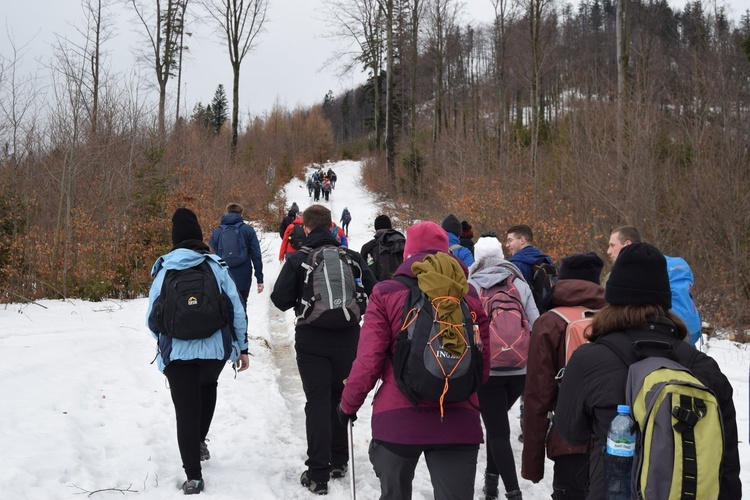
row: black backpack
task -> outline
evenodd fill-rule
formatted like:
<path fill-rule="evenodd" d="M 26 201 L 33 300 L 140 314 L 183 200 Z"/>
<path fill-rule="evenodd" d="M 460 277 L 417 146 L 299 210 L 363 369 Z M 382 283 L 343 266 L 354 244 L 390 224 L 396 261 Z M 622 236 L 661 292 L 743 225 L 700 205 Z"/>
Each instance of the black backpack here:
<path fill-rule="evenodd" d="M 540 315 L 548 311 L 551 300 L 558 278 L 558 269 L 556 265 L 548 261 L 546 257 L 541 257 L 531 268 L 531 277 L 528 283 Z"/>
<path fill-rule="evenodd" d="M 398 268 L 403 262 L 403 253 L 405 245 L 405 236 L 396 230 L 384 230 L 376 236 L 376 244 L 372 251 L 373 262 L 370 267 L 377 280 L 380 281 L 391 279 Z"/>
<path fill-rule="evenodd" d="M 307 237 L 304 230 L 304 223 L 298 223 L 293 225 L 294 226 L 288 237 L 289 243 L 294 249 L 299 250 L 303 247 L 306 241 Z"/>
<path fill-rule="evenodd" d="M 464 337 L 466 348 L 460 357 L 442 348 L 442 336 L 438 334 L 442 326 L 435 319 L 436 312 L 435 305 L 419 287 L 417 279 L 399 275 L 393 279 L 410 286 L 410 291 L 403 310 L 402 328 L 397 335 L 395 352 L 391 355 L 395 379 L 400 390 L 414 405 L 418 405 L 420 401 L 435 402 L 443 403 L 464 401 L 477 391 L 482 382 L 483 367 L 482 350 L 478 327 L 473 322 L 471 312 L 465 300 L 460 301 L 463 314 Z"/>
<path fill-rule="evenodd" d="M 161 333 L 180 340 L 191 340 L 208 338 L 223 327 L 231 324 L 229 320 L 231 307 L 228 296 L 220 290 L 215 276 L 206 259 L 194 267 L 179 270 L 175 269 L 167 270 L 156 306 L 156 318 Z"/>
<path fill-rule="evenodd" d="M 225 262 L 230 267 L 235 267 L 245 263 L 249 260 L 247 243 L 240 229 L 244 222 L 231 225 L 221 225 L 221 233 L 219 234 L 216 252 Z"/>

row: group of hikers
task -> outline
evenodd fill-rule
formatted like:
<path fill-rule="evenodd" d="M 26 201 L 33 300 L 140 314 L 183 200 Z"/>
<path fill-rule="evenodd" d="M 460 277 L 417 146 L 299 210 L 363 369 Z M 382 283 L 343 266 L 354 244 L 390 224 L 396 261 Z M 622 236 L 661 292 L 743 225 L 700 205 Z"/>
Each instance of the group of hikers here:
<path fill-rule="evenodd" d="M 318 202 L 320 200 L 321 192 L 325 201 L 329 201 L 330 195 L 336 184 L 337 176 L 330 166 L 326 172 L 321 168 L 316 169 L 308 178 L 306 184 L 309 197 L 312 197 L 314 202 Z"/>
<path fill-rule="evenodd" d="M 603 260 L 594 252 L 567 255 L 558 264 L 533 245 L 533 232 L 528 225 L 513 225 L 501 236 L 488 230 L 475 239 L 472 225 L 451 213 L 439 223 L 424 220 L 398 232 L 386 213 L 373 220 L 374 237 L 357 252 L 341 242 L 329 208 L 315 203 L 301 212 L 293 204 L 280 228 L 283 265 L 271 293 L 271 302 L 282 311 L 294 310 L 296 359 L 305 396 L 306 461 L 299 484 L 314 494 L 327 495 L 329 482 L 349 475 L 348 433 L 369 393 L 379 384 L 372 406 L 369 458 L 381 487 L 381 499 L 410 499 L 417 462 L 424 455 L 436 499 L 473 499 L 479 446 L 486 441 L 487 463 L 482 486 L 484 500 L 499 499 L 502 486 L 506 499 L 523 498 L 511 443 L 509 409 L 523 397 L 521 477 L 538 484 L 544 477 L 545 456 L 553 461 L 552 499 L 606 499 L 607 433 L 620 405 L 630 404 L 636 421 L 640 454 L 655 452 L 632 465 L 632 497 L 673 498 L 654 492 L 675 491 L 680 498 L 742 498 L 737 428 L 731 385 L 714 360 L 694 346 L 696 309 L 688 290 L 671 283 L 670 258 L 642 240 L 636 228 L 627 225 L 612 231 L 607 254 L 612 262 L 611 272 L 602 280 Z M 211 457 L 205 442 L 216 401 L 216 379 L 228 359 L 241 371 L 247 368 L 246 302 L 254 268 L 259 294 L 264 286 L 256 234 L 248 225 L 232 226 L 242 215 L 242 207 L 231 203 L 206 247 L 194 213 L 180 208 L 173 215 L 172 251 L 155 262 L 147 322 L 159 345 L 159 366 L 169 380 L 177 417 L 178 443 L 187 479 L 182 488 L 186 495 L 202 492 L 204 485 L 199 462 Z M 652 382 L 667 373 L 681 380 L 667 396 L 666 419 L 673 415 L 673 424 L 645 428 L 643 394 L 652 394 Z M 220 305 L 208 308 L 214 317 L 196 308 L 214 299 Z M 648 361 L 648 376 L 636 383 L 632 380 Z M 677 259 L 678 275 L 688 277 L 686 261 Z M 668 463 L 671 473 L 655 472 L 659 462 Z M 686 313 L 674 307 L 679 301 L 692 304 Z M 246 260 L 236 259 L 236 250 L 247 253 Z M 245 243 L 229 243 L 233 235 Z"/>

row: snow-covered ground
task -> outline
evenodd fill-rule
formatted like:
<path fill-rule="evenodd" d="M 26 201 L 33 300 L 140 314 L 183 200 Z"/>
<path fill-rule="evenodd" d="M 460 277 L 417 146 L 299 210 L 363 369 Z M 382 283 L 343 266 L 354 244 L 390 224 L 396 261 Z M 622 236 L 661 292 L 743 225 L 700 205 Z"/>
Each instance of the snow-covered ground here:
<path fill-rule="evenodd" d="M 0 468 L 0 498 L 11 500 L 73 498 L 95 492 L 94 498 L 175 498 L 184 479 L 176 441 L 174 413 L 165 379 L 151 363 L 155 354 L 155 343 L 145 325 L 146 299 L 124 301 L 41 301 L 37 304 L 14 304 L 0 307 L 0 447 L 4 465 Z M 220 376 L 217 409 L 209 437 L 212 460 L 204 462 L 205 496 L 216 498 L 257 500 L 313 498 L 298 482 L 305 461 L 304 398 L 294 360 L 292 312 L 280 313 L 268 300 L 280 267 L 277 257 L 280 241 L 277 233 L 261 233 L 266 289 L 260 296 L 251 291 L 249 305 L 251 369 L 236 376 L 229 367 Z M 341 162 L 333 165 L 339 180 L 328 203 L 336 220 L 345 206 L 351 211 L 350 246 L 357 250 L 371 238 L 373 220 L 379 212 L 374 197 L 361 187 L 359 162 Z M 706 351 L 717 360 L 734 387 L 740 435 L 743 484 L 750 484 L 750 448 L 748 444 L 748 373 L 750 350 L 725 340 L 710 341 Z M 379 484 L 366 455 L 370 436 L 370 405 L 364 405 L 354 429 L 357 497 L 366 500 L 379 497 Z M 551 492 L 552 463 L 548 462 L 545 479 L 537 485 L 519 479 L 525 499 L 548 499 Z M 421 460 L 414 482 L 414 500 L 433 498 L 427 470 Z M 311 203 L 303 183 L 294 179 L 286 188 L 288 202 L 296 201 L 302 210 Z M 350 497 L 350 477 L 329 482 L 329 499 L 345 499 Z M 517 408 L 512 409 L 512 440 L 519 470 L 521 445 L 516 438 L 518 433 Z M 475 498 L 480 498 L 485 459 L 482 447 L 478 466 Z"/>

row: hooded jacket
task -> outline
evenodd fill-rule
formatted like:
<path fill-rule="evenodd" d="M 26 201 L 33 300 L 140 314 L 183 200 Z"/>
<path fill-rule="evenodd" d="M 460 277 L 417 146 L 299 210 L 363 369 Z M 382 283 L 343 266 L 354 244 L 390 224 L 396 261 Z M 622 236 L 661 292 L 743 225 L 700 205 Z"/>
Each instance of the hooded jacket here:
<path fill-rule="evenodd" d="M 230 274 L 236 285 L 238 290 L 249 290 L 252 284 L 253 268 L 255 271 L 255 277 L 258 284 L 264 283 L 262 257 L 259 242 L 255 231 L 253 227 L 245 223 L 241 215 L 236 213 L 227 213 L 221 217 L 221 224 L 229 226 L 235 225 L 239 227 L 240 237 L 244 238 L 249 255 L 248 259 L 240 265 L 228 268 Z M 214 230 L 209 241 L 209 245 L 214 252 L 217 253 L 219 238 L 223 229 L 220 227 Z"/>
<path fill-rule="evenodd" d="M 373 399 L 372 438 L 388 443 L 422 445 L 429 444 L 476 444 L 484 442 L 476 393 L 467 401 L 444 404 L 444 422 L 440 418 L 439 403 L 421 402 L 415 407 L 397 386 L 390 357 L 395 352 L 395 341 L 402 324 L 403 309 L 410 293 L 409 286 L 395 280 L 386 280 L 377 284 L 370 299 L 362 328 L 357 355 L 343 392 L 341 403 L 342 410 L 348 414 L 355 414 L 364 403 L 367 396 L 379 379 L 383 381 Z M 488 345 L 489 335 L 487 318 L 475 292 L 469 286 L 469 294 L 464 297 L 467 303 L 476 316 L 483 345 Z M 424 261 L 427 256 L 437 254 L 437 249 L 419 251 L 406 260 L 394 274 L 413 277 L 412 264 Z M 483 349 L 483 380 L 488 378 L 490 362 L 489 349 Z"/>
<path fill-rule="evenodd" d="M 605 497 L 604 468 L 602 455 L 609 426 L 616 414 L 616 405 L 624 403 L 628 367 L 605 342 L 625 355 L 632 353 L 632 341 L 653 340 L 667 341 L 672 345 L 674 358 L 688 369 L 716 395 L 721 411 L 724 434 L 724 455 L 721 470 L 719 499 L 740 499 L 742 495 L 736 414 L 732 398 L 733 388 L 714 359 L 683 341 L 675 338 L 660 324 L 651 323 L 641 328 L 606 334 L 593 343 L 581 345 L 573 354 L 567 366 L 559 393 L 555 416 L 555 424 L 561 437 L 574 445 L 586 445 L 593 434 L 593 444 L 590 463 L 588 499 L 597 500 Z"/>
<path fill-rule="evenodd" d="M 213 254 L 208 254 L 208 248 L 204 243 L 197 240 L 187 240 L 167 254 L 158 258 L 152 268 L 151 275 L 154 279 L 150 289 L 147 313 L 147 325 L 157 342 L 157 357 L 159 370 L 163 372 L 165 367 L 173 360 L 211 359 L 236 361 L 241 351 L 248 349 L 247 332 L 247 319 L 235 284 L 225 264 L 219 262 L 219 257 Z M 160 295 L 166 272 L 171 269 L 181 270 L 196 266 L 206 259 L 217 280 L 220 290 L 226 293 L 231 301 L 234 332 L 237 338 L 233 338 L 232 331 L 228 325 L 207 338 L 192 340 L 174 339 L 160 332 L 155 313 L 154 306 Z"/>
<path fill-rule="evenodd" d="M 510 262 L 516 265 L 523 275 L 528 284 L 531 279 L 531 270 L 534 264 L 541 258 L 546 258 L 549 263 L 552 264 L 552 259 L 535 247 L 531 246 L 527 246 L 509 258 Z"/>
<path fill-rule="evenodd" d="M 306 271 L 302 266 L 308 257 L 308 253 L 296 251 L 287 255 L 286 261 L 279 274 L 270 297 L 274 305 L 282 311 L 295 308 L 295 314 L 299 314 L 301 310 L 300 300 L 302 296 Z M 295 339 L 297 343 L 316 345 L 356 345 L 358 341 L 360 328 L 359 324 L 346 328 L 334 330 L 323 329 L 310 324 L 296 324 L 295 329 Z M 333 246 L 342 246 L 325 227 L 319 227 L 309 232 L 305 245 L 313 249 L 328 245 Z M 346 249 L 347 254 L 360 266 L 362 272 L 361 279 L 366 293 L 370 295 L 376 282 L 374 276 L 365 262 L 357 252 Z"/>
<path fill-rule="evenodd" d="M 520 294 L 530 327 L 532 327 L 539 316 L 538 310 L 533 298 L 531 290 L 516 266 L 498 256 L 486 256 L 475 262 L 470 269 L 469 283 L 474 287 L 479 295 L 482 289 L 486 290 L 504 281 L 511 275 L 515 276 L 514 283 Z M 491 370 L 491 376 L 501 376 L 522 375 L 527 373 L 527 367 L 514 370 Z"/>
<path fill-rule="evenodd" d="M 523 424 L 524 434 L 521 474 L 524 478 L 538 483 L 544 476 L 545 448 L 550 459 L 563 455 L 588 453 L 588 444 L 573 446 L 560 437 L 554 424 L 549 428 L 549 414 L 555 410 L 558 394 L 558 383 L 555 377 L 561 368 L 565 366 L 565 345 L 564 338 L 567 324 L 563 318 L 553 312 L 549 311 L 540 316 L 533 328 L 529 348 L 528 366 L 532 367 L 527 373 L 524 400 Z M 581 306 L 592 309 L 599 309 L 605 305 L 603 288 L 593 282 L 575 279 L 558 280 L 552 299 L 550 307 Z"/>

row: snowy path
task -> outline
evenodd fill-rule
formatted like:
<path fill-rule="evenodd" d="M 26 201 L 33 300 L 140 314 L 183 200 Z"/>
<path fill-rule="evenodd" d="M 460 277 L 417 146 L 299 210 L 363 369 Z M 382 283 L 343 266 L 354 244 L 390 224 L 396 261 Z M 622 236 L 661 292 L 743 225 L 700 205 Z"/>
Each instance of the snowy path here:
<path fill-rule="evenodd" d="M 80 498 L 83 493 L 116 488 L 124 491 L 99 491 L 91 498 L 177 498 L 183 477 L 175 435 L 174 413 L 165 379 L 152 364 L 155 344 L 145 326 L 146 299 L 93 303 L 81 301 L 40 301 L 44 307 L 17 304 L 0 307 L 0 438 L 4 458 L 0 473 L 3 500 Z M 280 268 L 277 258 L 280 241 L 277 232 L 262 235 L 266 289 L 261 295 L 251 292 L 249 302 L 251 369 L 236 376 L 228 367 L 220 376 L 218 406 L 209 436 L 212 459 L 203 463 L 207 498 L 267 500 L 315 498 L 298 484 L 305 460 L 304 397 L 297 372 L 294 352 L 293 313 L 276 311 L 268 299 Z M 352 212 L 351 247 L 357 250 L 372 236 L 372 222 L 378 213 L 373 196 L 361 189 L 359 162 L 341 162 L 334 165 L 340 181 L 327 204 L 337 220 L 345 206 Z M 744 483 L 750 484 L 750 448 L 748 444 L 748 371 L 750 352 L 727 341 L 712 341 L 708 353 L 716 358 L 734 386 L 740 436 Z M 378 499 L 380 488 L 367 456 L 370 434 L 370 403 L 365 404 L 354 427 L 357 495 L 362 500 Z M 548 460 L 545 480 L 536 485 L 520 479 L 525 499 L 549 499 L 552 469 Z M 432 499 L 429 477 L 421 460 L 414 482 L 414 500 Z M 304 183 L 294 180 L 286 188 L 288 202 L 296 201 L 303 210 L 310 203 Z M 349 499 L 349 478 L 330 482 L 328 499 L 337 500 Z M 517 441 L 518 409 L 511 410 L 512 441 L 518 468 L 522 445 Z M 480 449 L 475 498 L 480 498 L 485 450 Z"/>

